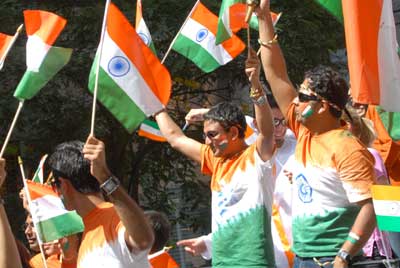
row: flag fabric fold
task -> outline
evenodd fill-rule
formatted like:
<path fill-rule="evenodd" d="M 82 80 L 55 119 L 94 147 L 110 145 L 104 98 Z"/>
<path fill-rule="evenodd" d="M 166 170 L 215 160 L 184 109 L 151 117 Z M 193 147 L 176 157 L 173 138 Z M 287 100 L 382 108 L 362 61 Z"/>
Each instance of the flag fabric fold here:
<path fill-rule="evenodd" d="M 2 69 L 6 55 L 8 48 L 11 44 L 13 39 L 13 36 L 2 33 L 0 33 L 0 70 Z"/>
<path fill-rule="evenodd" d="M 72 53 L 72 49 L 58 47 L 52 46 L 60 33 L 63 29 L 66 23 L 65 19 L 55 14 L 49 12 L 38 10 L 26 10 L 24 13 L 26 31 L 28 36 L 26 56 L 27 65 L 27 69 L 18 86 L 13 96 L 21 100 L 30 99 L 37 94 L 42 87 L 64 66 L 67 64 L 70 59 Z"/>
<path fill-rule="evenodd" d="M 165 142 L 167 141 L 165 137 L 162 134 L 159 128 L 157 123 L 148 119 L 145 119 L 141 125 L 139 130 L 138 133 L 139 136 L 145 137 L 152 140 L 160 142 Z"/>
<path fill-rule="evenodd" d="M 156 54 L 156 50 L 153 41 L 149 30 L 143 18 L 142 9 L 142 2 L 141 0 L 137 0 L 136 13 L 136 17 L 135 26 L 137 34 L 139 35 L 145 44 L 149 47 L 150 47 L 154 54 Z"/>
<path fill-rule="evenodd" d="M 219 45 L 215 45 L 215 38 L 217 31 L 218 18 L 201 3 L 199 1 L 198 3 L 178 35 L 172 47 L 172 49 L 194 62 L 199 68 L 205 72 L 210 72 L 223 65 L 229 62 L 237 56 L 244 50 L 245 46 L 243 42 L 238 37 L 234 35 Z"/>
<path fill-rule="evenodd" d="M 82 232 L 84 228 L 84 225 L 81 217 L 74 211 L 70 211 L 66 210 L 59 196 L 53 190 L 50 186 L 45 185 L 26 180 L 27 185 L 31 201 L 29 205 L 33 220 L 37 229 L 39 236 L 41 242 L 49 242 L 74 234 Z"/>
<path fill-rule="evenodd" d="M 148 256 L 148 258 L 152 268 L 179 268 L 179 266 L 169 253 L 165 250 L 161 250 Z"/>
<path fill-rule="evenodd" d="M 383 231 L 387 231 L 400 232 L 400 186 L 376 185 L 372 185 L 372 191 L 373 203 L 377 221 L 378 228 Z"/>
<path fill-rule="evenodd" d="M 375 0 L 366 5 L 360 1 L 342 1 L 344 20 L 351 90 L 351 94 L 354 101 L 360 103 L 380 105 L 387 111 L 394 112 L 400 111 L 400 60 L 397 52 L 398 46 L 396 38 L 396 32 L 391 0 Z"/>
<path fill-rule="evenodd" d="M 233 6 L 238 3 L 243 4 L 246 9 L 245 0 L 223 0 L 220 9 L 218 19 L 218 24 L 216 36 L 216 44 L 220 44 L 226 40 L 228 40 L 233 34 L 232 27 L 231 29 L 231 24 L 236 25 L 237 23 L 241 24 L 243 22 L 239 19 L 232 22 L 231 21 L 231 17 L 233 20 L 236 16 L 231 16 L 231 12 L 232 11 L 236 11 L 236 12 L 232 14 L 239 14 L 239 12 L 244 12 L 242 11 L 242 7 L 241 5 L 233 7 L 233 9 L 231 10 L 232 5 Z"/>
<path fill-rule="evenodd" d="M 171 80 L 169 72 L 160 62 L 150 49 L 145 44 L 136 32 L 129 22 L 113 3 L 111 3 L 107 15 L 107 22 L 100 65 L 98 88 L 98 96 L 99 100 L 117 119 L 125 128 L 129 133 L 133 132 L 145 118 L 162 109 L 166 106 L 169 100 L 171 88 Z M 98 51 L 90 73 L 89 82 L 89 90 L 93 93 L 95 84 L 96 68 L 100 51 Z"/>
<path fill-rule="evenodd" d="M 33 182 L 39 183 L 43 184 L 44 180 L 43 167 L 48 155 L 47 154 L 43 156 L 40 161 L 37 169 L 32 179 Z"/>

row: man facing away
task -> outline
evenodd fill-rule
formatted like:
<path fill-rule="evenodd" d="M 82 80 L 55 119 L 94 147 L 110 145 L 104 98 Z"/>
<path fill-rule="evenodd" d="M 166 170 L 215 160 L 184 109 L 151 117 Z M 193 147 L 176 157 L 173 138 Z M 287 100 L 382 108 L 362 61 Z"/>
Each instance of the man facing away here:
<path fill-rule="evenodd" d="M 82 218 L 85 226 L 78 254 L 77 268 L 106 267 L 120 268 L 135 267 L 146 268 L 150 267 L 147 256 L 153 242 L 153 235 L 152 230 L 147 221 L 142 210 L 120 185 L 119 180 L 110 172 L 106 163 L 105 148 L 104 143 L 90 135 L 85 144 L 78 141 L 67 142 L 58 145 L 49 159 L 49 165 L 53 173 L 55 184 L 63 199 L 67 209 L 76 211 Z M 105 202 L 102 197 L 101 190 L 107 196 L 110 202 Z"/>
<path fill-rule="evenodd" d="M 180 128 L 175 124 L 166 111 L 159 112 L 155 117 L 162 133 L 173 148 L 181 152 L 190 158 L 201 164 L 201 169 L 203 173 L 211 175 L 212 205 L 212 220 L 213 242 L 212 263 L 213 267 L 256 267 L 275 267 L 270 229 L 271 203 L 272 205 L 274 165 L 272 158 L 274 146 L 273 141 L 273 128 L 271 112 L 259 79 L 259 62 L 253 51 L 251 58 L 247 62 L 247 73 L 251 82 L 256 120 L 260 133 L 254 145 L 247 146 L 244 139 L 246 124 L 245 118 L 241 110 L 232 104 L 225 102 L 220 103 L 211 108 L 204 116 L 204 126 L 203 131 L 205 139 L 205 145 L 184 135 Z"/>
<path fill-rule="evenodd" d="M 367 150 L 345 127 L 339 119 L 347 101 L 348 88 L 346 82 L 335 72 L 331 68 L 320 66 L 307 72 L 298 94 L 288 78 L 284 59 L 278 44 L 270 18 L 264 14 L 269 14 L 269 0 L 261 0 L 260 5 L 257 9 L 261 49 L 261 57 L 266 77 L 279 106 L 287 119 L 289 128 L 295 133 L 298 142 L 295 153 L 296 166 L 292 169 L 294 190 L 293 203 L 293 241 L 293 250 L 296 254 L 295 267 L 348 267 L 352 257 L 359 254 L 363 244 L 367 241 L 375 226 L 375 216 L 371 199 L 370 187 L 374 180 L 373 159 Z"/>

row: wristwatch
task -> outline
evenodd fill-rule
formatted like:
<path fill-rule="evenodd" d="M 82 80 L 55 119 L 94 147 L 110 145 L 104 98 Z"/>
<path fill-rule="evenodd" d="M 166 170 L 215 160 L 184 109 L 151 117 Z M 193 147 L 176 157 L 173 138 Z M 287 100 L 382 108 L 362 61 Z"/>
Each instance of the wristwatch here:
<path fill-rule="evenodd" d="M 351 255 L 345 250 L 341 249 L 337 254 L 337 256 L 348 264 L 351 262 Z"/>
<path fill-rule="evenodd" d="M 120 185 L 120 181 L 115 177 L 114 176 L 110 176 L 105 182 L 100 185 L 100 187 L 107 196 L 111 195 Z"/>

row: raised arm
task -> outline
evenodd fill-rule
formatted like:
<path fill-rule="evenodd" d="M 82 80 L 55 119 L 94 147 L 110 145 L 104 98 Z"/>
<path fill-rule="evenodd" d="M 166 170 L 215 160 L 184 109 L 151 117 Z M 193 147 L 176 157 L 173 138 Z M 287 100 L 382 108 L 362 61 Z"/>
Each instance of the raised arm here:
<path fill-rule="evenodd" d="M 22 267 L 18 251 L 13 234 L 12 233 L 4 207 L 3 202 L 0 202 L 0 246 L 1 250 L 0 259 L 0 267 Z M 6 177 L 5 164 L 5 160 L 2 158 L 0 158 L 0 187 L 1 187 Z"/>
<path fill-rule="evenodd" d="M 296 91 L 289 78 L 287 72 L 285 60 L 276 38 L 270 14 L 269 4 L 269 0 L 261 0 L 260 5 L 256 10 L 259 24 L 259 37 L 261 45 L 261 58 L 262 64 L 266 78 L 270 85 L 273 94 L 283 114 L 286 116 L 289 105 L 297 95 Z"/>
<path fill-rule="evenodd" d="M 272 119 L 272 114 L 267 100 L 266 95 L 259 78 L 260 74 L 260 62 L 255 51 L 251 49 L 249 57 L 246 62 L 246 70 L 245 70 L 251 84 L 250 96 L 254 104 L 255 116 L 259 133 L 257 137 L 256 144 L 257 151 L 259 155 L 263 161 L 270 159 L 273 153 L 274 146 L 273 133 L 274 129 Z"/>
<path fill-rule="evenodd" d="M 114 207 L 126 230 L 125 233 L 125 239 L 126 243 L 131 250 L 137 251 L 141 251 L 146 249 L 150 249 L 153 243 L 154 237 L 152 229 L 147 220 L 142 209 L 138 205 L 128 194 L 123 188 L 124 187 L 120 186 L 108 196 L 110 200 L 114 205 Z M 104 143 L 92 136 L 89 136 L 83 149 L 84 157 L 91 162 L 91 174 L 99 181 L 100 185 L 109 179 L 112 175 L 106 163 L 105 148 Z"/>
<path fill-rule="evenodd" d="M 176 124 L 165 110 L 163 110 L 155 115 L 155 118 L 161 131 L 163 135 L 167 140 L 170 145 L 176 150 L 182 153 L 193 160 L 199 163 L 201 162 L 201 154 L 200 156 L 201 148 L 201 143 L 195 140 L 190 138 L 185 135 L 177 124 Z"/>

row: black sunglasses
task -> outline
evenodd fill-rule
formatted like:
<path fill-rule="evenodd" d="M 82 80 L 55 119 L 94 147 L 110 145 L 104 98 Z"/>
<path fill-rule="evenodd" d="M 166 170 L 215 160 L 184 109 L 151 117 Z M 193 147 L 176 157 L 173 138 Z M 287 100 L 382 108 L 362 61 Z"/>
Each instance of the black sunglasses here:
<path fill-rule="evenodd" d="M 315 101 L 319 101 L 321 100 L 318 96 L 305 94 L 300 92 L 298 94 L 298 98 L 299 102 L 304 102 Z"/>
<path fill-rule="evenodd" d="M 280 125 L 285 126 L 287 125 L 287 123 L 285 119 L 283 117 L 282 119 L 274 118 L 273 121 L 274 126 L 276 127 Z"/>
<path fill-rule="evenodd" d="M 205 133 L 203 133 L 203 137 L 204 141 L 207 137 L 210 139 L 212 139 L 216 137 L 219 133 L 218 131 L 209 131 Z"/>

